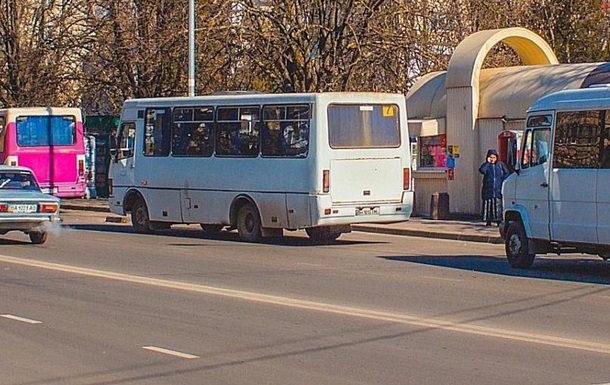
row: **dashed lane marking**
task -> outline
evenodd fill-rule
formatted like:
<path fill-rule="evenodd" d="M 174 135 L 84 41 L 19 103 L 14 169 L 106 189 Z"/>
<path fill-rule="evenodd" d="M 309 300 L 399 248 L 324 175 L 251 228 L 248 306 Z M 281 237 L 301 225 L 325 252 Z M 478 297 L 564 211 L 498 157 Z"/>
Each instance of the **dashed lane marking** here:
<path fill-rule="evenodd" d="M 4 315 L 0 315 L 0 317 L 30 324 L 40 324 L 43 322 L 35 320 L 17 316 L 8 314 L 2 314 Z"/>
<path fill-rule="evenodd" d="M 194 355 L 164 348 L 152 346 L 142 346 L 143 349 L 168 355 L 169 355 L 181 358 L 190 359 L 196 359 L 200 357 L 195 355 Z"/>

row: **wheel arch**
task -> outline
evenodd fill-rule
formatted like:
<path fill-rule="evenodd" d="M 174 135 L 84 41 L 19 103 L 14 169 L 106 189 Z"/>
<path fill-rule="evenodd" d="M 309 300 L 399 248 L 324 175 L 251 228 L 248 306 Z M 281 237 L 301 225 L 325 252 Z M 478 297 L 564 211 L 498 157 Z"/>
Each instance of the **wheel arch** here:
<path fill-rule="evenodd" d="M 131 212 L 136 201 L 141 200 L 146 204 L 146 207 L 148 207 L 148 204 L 144 196 L 140 191 L 135 189 L 131 189 L 126 193 L 124 198 L 123 201 L 123 209 L 125 213 Z"/>
<path fill-rule="evenodd" d="M 511 222 L 520 222 L 522 226 L 526 236 L 529 238 L 532 234 L 529 220 L 529 216 L 526 209 L 522 206 L 514 206 L 505 210 L 504 215 L 504 220 L 507 226 Z"/>
<path fill-rule="evenodd" d="M 240 194 L 234 198 L 231 204 L 229 214 L 230 223 L 232 227 L 237 227 L 237 219 L 239 211 L 245 204 L 251 204 L 255 210 L 260 220 L 260 212 L 258 207 L 256 203 L 252 197 L 248 195 L 244 194 Z"/>

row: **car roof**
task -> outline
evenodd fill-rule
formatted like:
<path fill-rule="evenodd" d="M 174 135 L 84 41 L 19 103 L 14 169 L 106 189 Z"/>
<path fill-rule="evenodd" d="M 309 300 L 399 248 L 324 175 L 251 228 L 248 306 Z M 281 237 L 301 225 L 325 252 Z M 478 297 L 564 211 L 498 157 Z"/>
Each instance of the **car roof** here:
<path fill-rule="evenodd" d="M 22 166 L 21 166 L 20 166 L 0 165 L 0 172 L 28 172 L 33 173 L 33 172 L 30 168 Z"/>

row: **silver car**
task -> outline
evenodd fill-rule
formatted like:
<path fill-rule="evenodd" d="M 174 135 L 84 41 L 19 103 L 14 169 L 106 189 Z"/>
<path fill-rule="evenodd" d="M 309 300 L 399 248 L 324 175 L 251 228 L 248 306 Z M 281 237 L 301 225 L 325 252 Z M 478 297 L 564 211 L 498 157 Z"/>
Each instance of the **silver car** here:
<path fill-rule="evenodd" d="M 17 230 L 28 234 L 32 244 L 43 244 L 47 238 L 47 224 L 61 221 L 60 214 L 60 199 L 50 195 L 42 193 L 34 174 L 29 168 L 4 165 L 0 165 L 0 234 L 5 234 L 10 231 Z"/>

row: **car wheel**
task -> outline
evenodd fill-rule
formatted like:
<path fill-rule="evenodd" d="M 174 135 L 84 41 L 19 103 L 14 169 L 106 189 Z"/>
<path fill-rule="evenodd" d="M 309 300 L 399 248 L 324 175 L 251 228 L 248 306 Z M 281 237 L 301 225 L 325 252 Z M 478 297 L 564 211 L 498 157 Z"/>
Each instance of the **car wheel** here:
<path fill-rule="evenodd" d="M 218 234 L 224 227 L 224 225 L 214 224 L 200 224 L 201 227 L 205 234 L 212 235 Z"/>
<path fill-rule="evenodd" d="M 509 265 L 514 268 L 529 268 L 533 263 L 535 256 L 536 255 L 529 252 L 528 243 L 522 224 L 519 222 L 511 222 L 508 226 L 505 239 L 505 251 Z"/>
<path fill-rule="evenodd" d="M 147 207 L 145 203 L 142 199 L 138 199 L 132 208 L 131 213 L 131 217 L 132 225 L 134 229 L 137 233 L 152 233 L 153 229 L 150 221 Z"/>
<path fill-rule="evenodd" d="M 252 204 L 248 203 L 242 206 L 239 210 L 237 218 L 237 228 L 240 239 L 247 242 L 259 242 L 262 238 L 260 218 L 257 211 Z"/>
<path fill-rule="evenodd" d="M 31 232 L 30 231 L 29 236 L 31 243 L 36 244 L 42 244 L 46 242 L 47 238 L 47 232 L 45 231 L 37 231 L 35 232 Z"/>
<path fill-rule="evenodd" d="M 316 243 L 323 244 L 330 243 L 336 240 L 341 234 L 341 232 L 337 232 L 332 226 L 321 226 L 317 227 L 311 227 L 305 229 L 310 239 Z"/>

